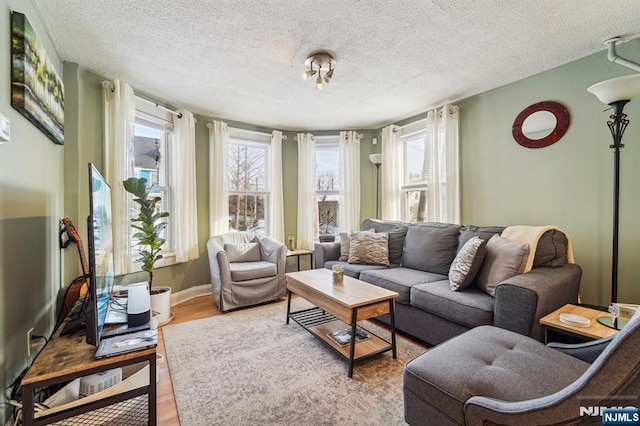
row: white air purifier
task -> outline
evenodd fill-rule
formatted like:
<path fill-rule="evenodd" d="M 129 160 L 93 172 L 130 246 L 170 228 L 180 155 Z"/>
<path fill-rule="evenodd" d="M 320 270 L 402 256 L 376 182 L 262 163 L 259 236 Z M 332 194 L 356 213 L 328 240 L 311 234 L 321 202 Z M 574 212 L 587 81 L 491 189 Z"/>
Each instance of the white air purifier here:
<path fill-rule="evenodd" d="M 148 285 L 145 281 L 127 286 L 128 301 L 127 302 L 127 321 L 129 327 L 137 327 L 149 323 L 151 316 L 151 306 L 150 295 Z"/>
<path fill-rule="evenodd" d="M 80 397 L 85 397 L 104 390 L 122 381 L 122 368 L 117 368 L 80 378 L 79 391 Z"/>

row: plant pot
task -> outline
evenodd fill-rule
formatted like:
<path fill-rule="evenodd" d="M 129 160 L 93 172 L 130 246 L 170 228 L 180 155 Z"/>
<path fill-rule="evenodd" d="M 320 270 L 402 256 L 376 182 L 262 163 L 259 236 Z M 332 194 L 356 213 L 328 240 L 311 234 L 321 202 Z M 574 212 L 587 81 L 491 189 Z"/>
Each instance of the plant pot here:
<path fill-rule="evenodd" d="M 154 286 L 151 295 L 151 305 L 152 311 L 155 311 L 159 313 L 157 320 L 159 326 L 169 322 L 173 317 L 171 310 L 171 295 L 172 291 L 171 287 L 165 286 Z"/>
<path fill-rule="evenodd" d="M 319 236 L 319 240 L 321 243 L 328 242 L 334 242 L 335 240 L 335 235 L 331 234 L 322 234 L 320 235 Z"/>

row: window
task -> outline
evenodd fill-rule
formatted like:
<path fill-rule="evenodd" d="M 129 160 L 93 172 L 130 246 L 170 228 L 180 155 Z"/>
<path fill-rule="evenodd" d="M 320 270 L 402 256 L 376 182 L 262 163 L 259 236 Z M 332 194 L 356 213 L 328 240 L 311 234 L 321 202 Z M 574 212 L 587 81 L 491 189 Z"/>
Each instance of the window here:
<path fill-rule="evenodd" d="M 229 226 L 230 230 L 250 232 L 269 235 L 268 222 L 268 213 L 270 190 L 268 178 L 268 168 L 270 149 L 270 135 L 256 134 L 235 129 L 230 129 L 230 135 L 227 153 L 227 180 L 229 199 Z"/>
<path fill-rule="evenodd" d="M 146 101 L 140 98 L 136 98 L 136 118 L 134 129 L 133 147 L 134 173 L 137 178 L 147 178 L 147 184 L 151 194 L 161 197 L 161 201 L 157 205 L 157 211 L 168 211 L 170 215 L 169 220 L 173 211 L 172 196 L 172 191 L 169 178 L 171 174 L 169 157 L 171 154 L 170 143 L 173 132 L 173 115 L 169 112 L 157 110 Z M 175 226 L 168 226 L 163 231 L 162 236 L 166 241 L 163 251 L 163 258 L 155 265 L 162 266 L 174 263 L 175 259 L 173 257 L 172 233 Z M 131 232 L 131 251 L 134 262 L 138 257 L 140 248 Z M 138 204 L 132 203 L 132 217 L 137 214 Z"/>
<path fill-rule="evenodd" d="M 405 136 L 401 136 L 401 140 L 403 145 L 403 180 L 401 186 L 401 190 L 403 193 L 403 219 L 412 222 L 422 222 L 427 221 L 427 191 L 429 171 L 429 160 L 425 132 L 420 132 Z"/>
<path fill-rule="evenodd" d="M 338 136 L 316 136 L 316 199 L 317 213 L 316 220 L 318 235 L 330 235 L 335 236 L 339 231 L 338 215 L 339 203 L 339 163 L 340 157 L 338 140 Z"/>

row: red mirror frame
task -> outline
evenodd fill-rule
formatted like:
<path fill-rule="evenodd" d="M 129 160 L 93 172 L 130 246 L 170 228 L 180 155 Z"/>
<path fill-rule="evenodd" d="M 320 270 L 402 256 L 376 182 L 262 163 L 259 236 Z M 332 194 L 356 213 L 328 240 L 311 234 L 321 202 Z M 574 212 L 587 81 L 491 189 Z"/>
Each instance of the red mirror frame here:
<path fill-rule="evenodd" d="M 513 137 L 518 144 L 526 148 L 542 148 L 550 145 L 558 141 L 566 132 L 569 126 L 569 114 L 565 107 L 558 102 L 548 101 L 543 101 L 529 106 L 522 111 L 516 118 L 513 123 L 512 132 Z M 522 131 L 522 126 L 525 120 L 531 115 L 540 111 L 547 111 L 553 114 L 556 119 L 556 126 L 550 134 L 540 139 L 531 139 L 524 135 Z"/>

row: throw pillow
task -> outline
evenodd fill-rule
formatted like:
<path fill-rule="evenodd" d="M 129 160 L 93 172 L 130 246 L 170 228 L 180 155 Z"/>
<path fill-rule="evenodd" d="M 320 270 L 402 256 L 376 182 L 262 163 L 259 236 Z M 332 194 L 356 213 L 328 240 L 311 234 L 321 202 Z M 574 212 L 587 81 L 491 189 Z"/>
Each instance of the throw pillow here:
<path fill-rule="evenodd" d="M 498 235 L 494 235 L 486 244 L 486 253 L 485 258 L 475 280 L 475 285 L 488 294 L 494 296 L 496 287 L 499 283 L 523 272 L 527 261 L 530 249 L 529 244 L 510 241 Z"/>
<path fill-rule="evenodd" d="M 351 237 L 348 262 L 354 264 L 371 264 L 389 266 L 388 251 L 388 233 L 357 233 Z"/>
<path fill-rule="evenodd" d="M 253 262 L 260 261 L 261 257 L 259 243 L 255 242 L 249 243 L 225 243 L 223 248 L 225 252 L 227 252 L 229 258 L 229 262 L 233 263 L 244 262 Z"/>
<path fill-rule="evenodd" d="M 389 247 L 389 262 L 393 264 L 401 264 L 403 254 L 404 244 L 408 228 L 403 228 L 403 229 L 388 231 Z"/>
<path fill-rule="evenodd" d="M 464 289 L 470 285 L 473 281 L 482 264 L 486 252 L 485 241 L 475 235 L 465 243 L 454 259 L 450 267 L 449 272 L 450 289 L 455 291 Z"/>
<path fill-rule="evenodd" d="M 350 233 L 344 232 L 340 232 L 340 254 L 339 261 L 348 261 L 349 256 L 350 242 L 352 236 L 359 233 L 363 232 L 368 233 L 373 233 L 376 231 L 370 228 L 369 230 L 359 231 Z"/>

